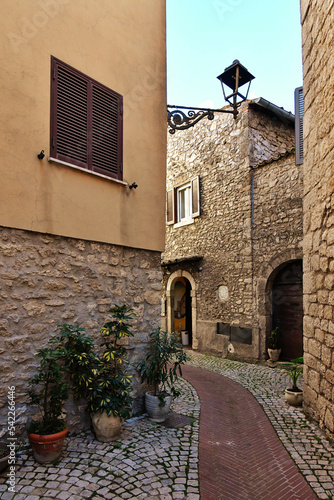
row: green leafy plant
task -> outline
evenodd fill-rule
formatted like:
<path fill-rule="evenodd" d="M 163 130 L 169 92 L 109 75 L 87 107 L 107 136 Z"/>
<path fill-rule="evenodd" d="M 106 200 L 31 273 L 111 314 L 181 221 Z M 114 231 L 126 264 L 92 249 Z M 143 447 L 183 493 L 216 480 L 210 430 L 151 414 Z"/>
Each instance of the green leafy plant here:
<path fill-rule="evenodd" d="M 109 311 L 113 318 L 100 329 L 104 340 L 101 344 L 102 352 L 97 354 L 92 339 L 84 333 L 84 329 L 74 325 L 65 324 L 60 326 L 60 335 L 56 340 L 61 346 L 65 361 L 71 375 L 74 393 L 77 398 L 84 397 L 87 401 L 89 411 L 93 413 L 97 412 L 111 414 L 125 418 L 130 417 L 132 400 L 130 393 L 132 388 L 131 378 L 127 370 L 127 362 L 126 349 L 120 343 L 121 339 L 134 335 L 130 330 L 132 317 L 135 315 L 127 305 L 115 306 Z"/>
<path fill-rule="evenodd" d="M 85 334 L 85 330 L 75 325 L 64 324 L 59 326 L 60 332 L 60 336 L 51 338 L 51 342 L 57 344 L 57 349 L 64 356 L 66 367 L 71 377 L 74 396 L 77 398 L 83 397 L 88 387 L 93 381 L 93 377 L 97 370 L 99 362 L 99 358 L 94 349 L 95 349 L 93 340 Z"/>
<path fill-rule="evenodd" d="M 276 326 L 271 332 L 268 339 L 268 348 L 270 349 L 277 350 L 281 348 L 281 337 L 280 330 L 279 326 Z"/>
<path fill-rule="evenodd" d="M 68 385 L 64 379 L 63 353 L 52 347 L 46 347 L 39 350 L 36 355 L 40 360 L 39 370 L 29 382 L 29 388 L 27 393 L 31 404 L 39 406 L 42 416 L 40 420 L 32 422 L 28 427 L 27 432 L 44 435 L 57 433 L 65 429 L 66 425 L 64 421 L 61 417 L 64 403 L 68 396 Z"/>
<path fill-rule="evenodd" d="M 301 375 L 303 371 L 303 367 L 299 365 L 303 363 L 303 357 L 300 357 L 293 360 L 292 361 L 292 365 L 285 364 L 283 368 L 286 373 L 290 378 L 292 381 L 292 387 L 288 389 L 295 392 L 301 392 L 301 390 L 297 385 L 298 380 Z"/>
<path fill-rule="evenodd" d="M 153 387 L 153 395 L 159 397 L 160 401 L 160 406 L 164 406 L 164 398 L 169 388 L 173 396 L 177 396 L 179 392 L 175 389 L 174 384 L 178 377 L 178 374 L 182 376 L 181 365 L 187 361 L 187 356 L 182 349 L 177 337 L 177 334 L 173 333 L 169 334 L 159 328 L 149 334 L 149 340 L 147 353 L 145 357 L 138 366 L 138 370 L 142 383 L 146 382 L 148 385 Z"/>

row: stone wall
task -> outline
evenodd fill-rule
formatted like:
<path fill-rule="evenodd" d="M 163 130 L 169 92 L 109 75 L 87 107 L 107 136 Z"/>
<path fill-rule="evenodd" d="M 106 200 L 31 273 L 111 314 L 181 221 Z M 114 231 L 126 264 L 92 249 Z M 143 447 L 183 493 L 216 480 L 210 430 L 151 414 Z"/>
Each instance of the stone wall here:
<path fill-rule="evenodd" d="M 230 307 L 225 312 L 227 319 L 231 321 L 232 315 L 245 324 L 250 321 L 251 311 L 251 283 L 245 283 L 240 287 L 237 282 L 241 273 L 246 279 L 250 272 L 249 241 L 250 219 L 250 195 L 247 130 L 248 115 L 245 109 L 236 124 L 231 116 L 218 116 L 213 122 L 203 121 L 192 129 L 178 133 L 169 138 L 168 148 L 167 179 L 167 188 L 181 184 L 196 175 L 200 175 L 200 193 L 201 215 L 192 224 L 177 228 L 167 226 L 165 260 L 176 256 L 205 255 L 202 272 L 198 278 L 198 316 L 209 321 L 221 316 L 221 308 L 217 299 L 217 290 L 219 285 L 228 284 L 231 300 Z"/>
<path fill-rule="evenodd" d="M 334 330 L 333 312 L 334 300 L 334 148 L 334 105 L 333 101 L 334 75 L 333 31 L 333 15 L 334 9 L 333 0 L 302 0 L 301 7 L 304 85 L 303 89 L 305 104 L 304 127 L 304 283 L 304 346 L 305 356 L 304 393 L 305 409 L 309 415 L 319 421 L 321 426 L 334 436 Z"/>
<path fill-rule="evenodd" d="M 267 109 L 251 103 L 249 107 L 249 113 L 250 117 L 249 124 L 249 159 L 250 165 L 254 166 L 266 161 L 272 161 L 273 158 L 277 158 L 293 148 L 295 142 L 293 132 L 293 126 L 285 123 Z"/>
<path fill-rule="evenodd" d="M 0 227 L 0 330 L 1 380 L 5 381 L 0 388 L 0 416 L 3 432 L 5 431 L 7 415 L 7 386 L 16 386 L 17 433 L 21 431 L 33 410 L 26 403 L 25 393 L 28 381 L 34 372 L 37 361 L 34 356 L 38 349 L 45 345 L 50 337 L 56 333 L 58 325 L 63 323 L 78 324 L 99 343 L 99 330 L 110 317 L 107 312 L 113 304 L 127 304 L 132 307 L 136 315 L 133 325 L 134 337 L 129 340 L 129 359 L 132 367 L 136 365 L 147 341 L 148 333 L 160 324 L 161 286 L 160 253 L 23 231 Z M 77 404 L 70 402 L 67 407 L 70 430 L 76 430 L 88 424 L 81 404 L 78 412 Z M 138 380 L 134 376 L 134 412 L 142 406 Z"/>
<path fill-rule="evenodd" d="M 253 229 L 252 234 L 253 252 L 254 293 L 256 314 L 253 319 L 253 332 L 259 332 L 260 337 L 259 354 L 263 359 L 266 354 L 266 336 L 272 328 L 272 297 L 270 285 L 270 279 L 274 277 L 275 273 L 282 265 L 291 261 L 302 259 L 302 241 L 303 235 L 302 212 L 303 177 L 301 165 L 295 165 L 295 153 L 282 154 L 282 157 L 270 162 L 263 162 L 254 167 L 253 172 L 254 195 L 253 200 Z"/>
<path fill-rule="evenodd" d="M 164 272 L 164 291 L 170 278 L 181 269 L 189 273 L 193 277 L 196 289 L 191 301 L 196 304 L 197 349 L 207 352 L 214 352 L 226 356 L 230 353 L 237 357 L 253 359 L 265 356 L 265 344 L 266 328 L 261 327 L 261 317 L 260 308 L 264 309 L 265 291 L 258 296 L 259 283 L 267 273 L 270 263 L 281 256 L 285 260 L 290 250 L 288 261 L 295 255 L 301 255 L 300 247 L 302 220 L 301 208 L 302 176 L 300 168 L 295 166 L 294 155 L 291 151 L 294 145 L 294 127 L 284 123 L 271 113 L 256 105 L 243 104 L 236 122 L 230 115 L 216 115 L 212 122 L 203 120 L 192 129 L 178 132 L 168 139 L 167 190 L 178 186 L 195 176 L 200 176 L 200 195 L 201 215 L 193 220 L 192 224 L 179 227 L 168 225 L 166 229 L 166 247 L 163 257 L 164 263 L 169 263 Z M 247 345 L 229 342 L 226 336 L 217 334 L 217 322 L 253 330 L 252 345 Z M 226 299 L 219 297 L 219 291 L 223 286 L 228 295 Z M 185 260 L 192 257 L 203 260 Z"/>

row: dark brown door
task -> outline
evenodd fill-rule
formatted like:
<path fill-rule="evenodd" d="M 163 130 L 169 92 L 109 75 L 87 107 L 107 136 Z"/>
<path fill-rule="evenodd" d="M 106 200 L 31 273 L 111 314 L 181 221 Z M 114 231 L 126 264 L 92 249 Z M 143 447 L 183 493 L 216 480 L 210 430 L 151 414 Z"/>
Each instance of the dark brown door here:
<path fill-rule="evenodd" d="M 288 264 L 278 272 L 273 284 L 273 327 L 279 325 L 281 334 L 281 344 L 282 350 L 280 359 L 289 360 L 299 357 L 303 355 L 303 302 L 302 279 L 302 261 L 295 261 Z"/>

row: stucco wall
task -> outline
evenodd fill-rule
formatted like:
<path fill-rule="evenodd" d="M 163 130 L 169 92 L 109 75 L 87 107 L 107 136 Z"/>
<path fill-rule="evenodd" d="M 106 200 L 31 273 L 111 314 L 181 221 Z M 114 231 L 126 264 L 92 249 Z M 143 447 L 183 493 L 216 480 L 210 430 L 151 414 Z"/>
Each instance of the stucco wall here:
<path fill-rule="evenodd" d="M 134 337 L 130 337 L 128 354 L 134 375 L 133 383 L 135 400 L 134 411 L 138 410 L 142 402 L 139 382 L 133 367 L 137 365 L 148 339 L 148 335 L 160 322 L 161 286 L 160 253 L 86 241 L 41 234 L 0 227 L 0 365 L 1 379 L 7 382 L 0 387 L 0 418 L 2 433 L 7 429 L 7 386 L 15 386 L 16 400 L 16 434 L 20 434 L 28 418 L 37 409 L 27 406 L 27 382 L 34 373 L 37 362 L 35 354 L 57 331 L 57 326 L 64 323 L 75 324 L 85 328 L 87 334 L 92 335 L 98 346 L 101 341 L 99 330 L 110 317 L 107 312 L 114 303 L 121 305 L 125 303 L 132 307 L 136 315 L 133 324 Z M 70 401 L 67 405 L 67 422 L 72 432 L 89 424 L 82 404 L 78 412 L 77 404 Z"/>
<path fill-rule="evenodd" d="M 99 0 L 88 1 L 74 0 L 3 0 L 0 6 L 1 77 L 0 82 L 0 127 L 2 139 L 0 162 L 2 193 L 0 204 L 0 223 L 4 226 L 160 251 L 164 241 L 164 210 L 166 131 L 165 124 L 166 108 L 165 1 Z M 124 140 L 123 153 L 125 182 L 138 184 L 137 190 L 130 191 L 128 187 L 99 177 L 47 161 L 50 151 L 50 70 L 51 54 L 92 78 L 124 96 Z M 37 155 L 43 149 L 46 155 L 43 161 L 38 160 Z"/>
<path fill-rule="evenodd" d="M 333 316 L 334 294 L 334 181 L 334 118 L 333 90 L 334 84 L 333 23 L 334 9 L 333 0 L 303 0 L 301 4 L 304 86 L 305 111 L 304 120 L 304 247 L 304 344 L 305 358 L 304 394 L 305 408 L 309 415 L 319 421 L 321 426 L 328 430 L 333 436 L 334 430 L 334 327 Z"/>

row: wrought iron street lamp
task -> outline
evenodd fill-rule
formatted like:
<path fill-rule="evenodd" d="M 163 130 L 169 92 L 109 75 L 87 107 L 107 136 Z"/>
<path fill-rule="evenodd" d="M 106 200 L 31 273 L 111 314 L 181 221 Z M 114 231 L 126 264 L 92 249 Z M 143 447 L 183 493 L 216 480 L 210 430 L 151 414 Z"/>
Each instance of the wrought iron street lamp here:
<path fill-rule="evenodd" d="M 221 109 L 199 108 L 183 106 L 167 105 L 167 118 L 169 129 L 169 133 L 174 134 L 176 130 L 184 130 L 193 126 L 206 116 L 210 120 L 214 120 L 214 113 L 228 113 L 233 114 L 235 120 L 238 113 L 238 108 L 247 98 L 251 82 L 254 78 L 242 64 L 236 59 L 222 74 L 217 77 L 220 80 L 225 100 L 231 105 L 232 109 Z M 239 92 L 239 88 L 248 83 L 247 91 L 245 96 Z M 225 86 L 229 87 L 233 92 L 226 96 Z M 188 110 L 187 113 L 181 110 Z"/>

